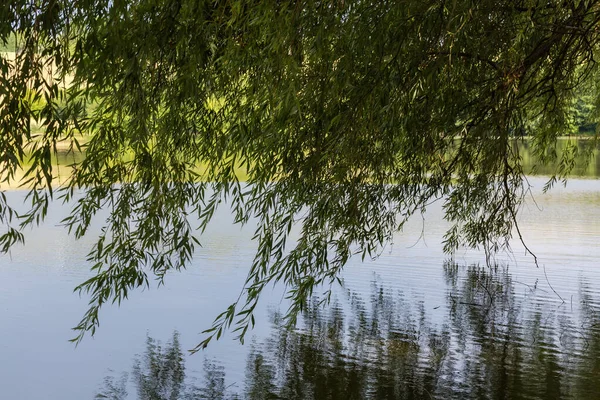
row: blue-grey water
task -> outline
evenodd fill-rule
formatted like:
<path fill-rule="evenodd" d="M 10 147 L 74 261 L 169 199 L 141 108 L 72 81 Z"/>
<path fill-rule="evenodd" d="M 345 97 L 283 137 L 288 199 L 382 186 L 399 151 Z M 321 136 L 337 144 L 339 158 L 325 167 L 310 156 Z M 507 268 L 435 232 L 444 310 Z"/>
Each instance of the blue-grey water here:
<path fill-rule="evenodd" d="M 228 395 L 253 398 L 252 384 L 268 378 L 271 392 L 281 398 L 541 398 L 597 398 L 600 381 L 600 339 L 600 180 L 572 178 L 566 188 L 557 187 L 548 194 L 541 194 L 544 178 L 530 178 L 536 203 L 530 199 L 518 218 L 527 244 L 539 257 L 539 269 L 518 241 L 513 241 L 513 252 L 495 256 L 499 269 L 487 269 L 483 252 L 463 249 L 452 258 L 442 253 L 441 240 L 447 226 L 439 205 L 432 205 L 423 219 L 414 218 L 377 260 L 352 259 L 343 272 L 344 287 L 336 287 L 333 303 L 328 308 L 310 310 L 294 332 L 277 326 L 278 312 L 287 309 L 281 287 L 264 294 L 255 327 L 244 346 L 234 341 L 231 334 L 211 344 L 207 350 L 185 358 L 186 375 L 201 382 L 206 373 L 205 359 L 222 368 Z M 203 237 L 190 268 L 167 276 L 165 287 L 135 292 L 119 307 L 106 307 L 101 314 L 101 326 L 94 338 L 87 338 L 77 347 L 67 341 L 74 336 L 71 330 L 86 309 L 86 301 L 71 290 L 91 275 L 85 257 L 94 235 L 76 241 L 57 225 L 68 209 L 54 204 L 44 225 L 27 233 L 26 246 L 18 246 L 0 258 L 0 399 L 92 399 L 102 388 L 104 376 L 130 371 L 136 354 L 145 352 L 147 335 L 166 342 L 177 329 L 184 351 L 202 340 L 201 331 L 209 327 L 214 317 L 236 299 L 254 254 L 253 229 L 236 227 L 225 209 L 220 211 Z M 24 192 L 8 191 L 6 196 L 17 203 Z M 129 398 L 136 398 L 134 381 L 129 380 Z M 259 376 L 257 371 L 271 371 Z"/>

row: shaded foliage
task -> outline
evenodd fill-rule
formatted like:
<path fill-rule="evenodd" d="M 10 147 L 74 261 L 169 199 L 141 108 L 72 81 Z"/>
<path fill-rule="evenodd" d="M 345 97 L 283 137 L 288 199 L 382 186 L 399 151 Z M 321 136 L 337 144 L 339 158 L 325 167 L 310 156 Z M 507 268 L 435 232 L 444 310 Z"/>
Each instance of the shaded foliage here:
<path fill-rule="evenodd" d="M 76 289 L 90 295 L 89 308 L 76 328 L 78 340 L 99 326 L 99 309 L 107 302 L 122 302 L 132 290 L 188 265 L 203 231 L 219 206 L 228 205 L 238 224 L 256 222 L 257 251 L 240 298 L 218 317 L 199 349 L 233 325 L 241 340 L 254 321 L 253 313 L 262 290 L 268 283 L 284 282 L 293 301 L 287 319 L 293 323 L 317 284 L 333 284 L 350 256 L 375 257 L 410 216 L 423 211 L 431 201 L 443 199 L 446 218 L 453 223 L 444 240 L 448 253 L 462 246 L 483 247 L 490 253 L 507 247 L 520 205 L 528 188 L 510 136 L 524 130 L 532 134 L 532 150 L 541 164 L 558 162 L 548 187 L 569 174 L 577 157 L 591 149 L 572 144 L 558 156 L 555 139 L 572 128 L 572 105 L 578 93 L 589 93 L 597 104 L 598 67 L 595 61 L 600 37 L 600 3 L 594 0 L 540 1 L 333 1 L 83 0 L 17 0 L 0 4 L 0 43 L 16 37 L 14 58 L 0 55 L 0 180 L 6 184 L 24 184 L 30 189 L 27 212 L 19 213 L 0 195 L 1 250 L 23 241 L 22 229 L 44 220 L 49 202 L 57 198 L 73 205 L 64 225 L 78 238 L 85 235 L 100 208 L 110 212 L 88 257 L 95 275 Z M 60 148 L 85 153 L 59 185 L 51 157 Z M 585 111 L 585 123 L 595 123 L 596 107 Z M 301 226 L 299 238 L 289 237 L 294 224 Z"/>

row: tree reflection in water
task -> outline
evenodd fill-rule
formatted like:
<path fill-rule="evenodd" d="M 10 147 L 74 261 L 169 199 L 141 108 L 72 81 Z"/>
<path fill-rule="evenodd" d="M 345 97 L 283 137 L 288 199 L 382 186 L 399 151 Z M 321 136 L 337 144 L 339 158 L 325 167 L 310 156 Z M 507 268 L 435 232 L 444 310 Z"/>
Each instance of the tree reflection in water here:
<path fill-rule="evenodd" d="M 176 333 L 164 349 L 149 338 L 145 355 L 137 359 L 132 376 L 140 399 L 305 399 L 597 399 L 600 392 L 600 319 L 597 299 L 588 282 L 580 283 L 580 307 L 573 313 L 550 312 L 538 295 L 539 288 L 529 287 L 525 296 L 517 292 L 510 274 L 502 270 L 495 271 L 475 266 L 466 268 L 447 263 L 444 268 L 447 291 L 446 311 L 439 322 L 432 323 L 423 302 L 414 301 L 374 280 L 370 299 L 366 300 L 355 293 L 348 293 L 344 301 L 338 300 L 326 309 L 319 306 L 319 299 L 312 299 L 297 329 L 285 329 L 278 313 L 273 313 L 273 328 L 270 338 L 253 343 L 248 357 L 242 393 L 234 393 L 227 388 L 224 368 L 216 361 L 205 361 L 203 380 L 184 383 L 184 361 Z M 124 381 L 107 377 L 99 398 L 118 400 L 126 397 Z"/>

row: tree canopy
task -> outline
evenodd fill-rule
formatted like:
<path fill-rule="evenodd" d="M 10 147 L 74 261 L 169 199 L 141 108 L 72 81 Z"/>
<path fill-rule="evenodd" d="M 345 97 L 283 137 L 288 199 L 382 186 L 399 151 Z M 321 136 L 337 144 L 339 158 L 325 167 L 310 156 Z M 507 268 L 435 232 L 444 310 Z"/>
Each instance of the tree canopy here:
<path fill-rule="evenodd" d="M 547 186 L 568 175 L 576 155 L 591 149 L 573 144 L 562 155 L 556 154 L 556 139 L 573 125 L 573 109 L 581 96 L 587 96 L 587 124 L 596 120 L 600 26 L 600 1 L 480 0 L 321 0 L 228 0 L 14 0 L 0 4 L 0 40 L 8 51 L 0 53 L 0 163 L 2 183 L 28 186 L 28 212 L 20 213 L 0 195 L 0 220 L 5 230 L 0 242 L 4 251 L 23 239 L 22 229 L 44 219 L 51 200 L 65 201 L 72 208 L 63 225 L 78 238 L 85 235 L 100 208 L 110 212 L 88 257 L 95 275 L 76 289 L 90 295 L 89 309 L 77 327 L 77 340 L 98 327 L 98 313 L 103 303 L 123 301 L 133 289 L 188 265 L 217 207 L 229 207 L 237 224 L 255 223 L 258 248 L 240 298 L 218 317 L 200 348 L 232 326 L 242 337 L 254 322 L 253 312 L 264 286 L 275 281 L 285 283 L 292 304 L 287 315 L 291 322 L 317 285 L 334 283 L 350 256 L 375 257 L 412 214 L 423 212 L 432 201 L 440 200 L 452 226 L 445 237 L 445 250 L 451 252 L 461 246 L 482 247 L 491 252 L 507 247 L 528 187 L 513 137 L 527 134 L 540 164 L 557 162 L 556 173 Z M 80 154 L 66 176 L 58 177 L 52 160 L 61 150 Z M 298 239 L 288 240 L 293 225 L 301 227 Z"/>

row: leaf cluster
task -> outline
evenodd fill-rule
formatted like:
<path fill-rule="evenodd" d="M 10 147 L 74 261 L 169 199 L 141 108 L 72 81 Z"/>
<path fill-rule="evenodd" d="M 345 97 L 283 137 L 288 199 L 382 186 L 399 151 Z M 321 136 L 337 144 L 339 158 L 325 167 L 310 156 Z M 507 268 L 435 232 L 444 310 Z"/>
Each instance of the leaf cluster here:
<path fill-rule="evenodd" d="M 100 210 L 109 210 L 100 234 L 88 257 L 95 275 L 76 289 L 90 295 L 89 309 L 77 327 L 77 341 L 98 327 L 100 307 L 108 302 L 121 302 L 135 288 L 149 285 L 149 276 L 162 280 L 167 272 L 188 266 L 204 229 L 220 206 L 229 207 L 237 224 L 256 223 L 257 252 L 238 300 L 219 316 L 198 349 L 233 325 L 241 340 L 254 322 L 253 314 L 262 290 L 270 283 L 283 282 L 292 304 L 287 316 L 292 323 L 316 287 L 335 283 L 350 256 L 375 257 L 412 214 L 423 212 L 432 201 L 441 200 L 451 227 L 444 241 L 449 253 L 461 246 L 482 247 L 491 252 L 507 247 L 516 223 L 516 214 L 528 189 L 514 144 L 513 133 L 528 129 L 535 155 L 544 163 L 558 162 L 559 167 L 549 184 L 568 175 L 580 150 L 575 144 L 559 158 L 554 143 L 572 124 L 569 114 L 578 91 L 586 85 L 595 105 L 585 113 L 596 116 L 600 5 L 594 0 L 549 1 L 339 1 L 81 0 L 16 0 L 0 6 L 0 42 L 17 39 L 15 56 L 0 55 L 0 138 L 2 182 L 28 186 L 30 210 L 20 215 L 0 197 L 0 222 L 7 228 L 0 241 L 3 251 L 23 239 L 22 228 L 42 221 L 53 198 L 69 204 L 72 211 L 63 223 L 77 238 L 85 235 Z M 61 147 L 86 156 L 72 165 L 69 178 L 58 188 L 52 158 Z M 29 164 L 22 180 L 18 174 L 28 156 Z M 298 226 L 300 235 L 292 241 L 289 233 Z"/>

